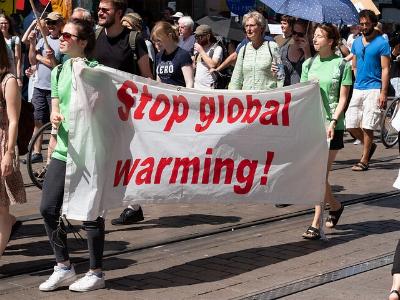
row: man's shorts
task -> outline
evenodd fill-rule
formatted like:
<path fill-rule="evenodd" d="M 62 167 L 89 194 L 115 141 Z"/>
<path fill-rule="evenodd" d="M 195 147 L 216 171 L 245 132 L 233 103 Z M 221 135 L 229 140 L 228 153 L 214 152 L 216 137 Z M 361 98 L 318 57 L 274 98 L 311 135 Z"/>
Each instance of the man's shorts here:
<path fill-rule="evenodd" d="M 346 120 L 346 128 L 359 128 L 373 130 L 377 129 L 380 123 L 381 115 L 381 111 L 379 107 L 380 89 L 360 90 L 354 89 L 352 97 L 346 113 L 345 122 Z"/>
<path fill-rule="evenodd" d="M 32 103 L 34 107 L 34 120 L 37 121 L 41 121 L 43 124 L 49 122 L 50 118 L 51 106 L 51 92 L 50 90 L 40 89 L 35 87 L 33 91 L 32 99 Z"/>

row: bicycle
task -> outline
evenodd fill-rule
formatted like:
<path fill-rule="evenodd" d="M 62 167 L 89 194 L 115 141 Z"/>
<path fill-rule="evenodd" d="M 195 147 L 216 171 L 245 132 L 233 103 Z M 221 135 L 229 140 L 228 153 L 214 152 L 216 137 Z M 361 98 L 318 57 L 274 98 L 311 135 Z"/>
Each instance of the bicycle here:
<path fill-rule="evenodd" d="M 34 185 L 41 189 L 43 185 L 44 180 L 47 169 L 48 161 L 47 161 L 49 145 L 51 133 L 52 126 L 50 122 L 42 126 L 32 137 L 28 147 L 28 152 L 26 158 L 26 162 L 28 174 Z M 32 163 L 32 156 L 34 152 L 34 145 L 41 136 L 43 136 L 41 153 L 43 157 L 43 162 L 37 163 Z"/>
<path fill-rule="evenodd" d="M 400 97 L 395 97 L 391 103 L 386 109 L 384 112 L 381 122 L 381 131 L 380 136 L 381 134 L 381 140 L 383 144 L 386 148 L 390 148 L 394 146 L 398 142 L 399 136 L 398 132 L 392 125 L 392 121 L 398 112 L 399 108 L 400 108 L 399 103 L 400 105 Z"/>

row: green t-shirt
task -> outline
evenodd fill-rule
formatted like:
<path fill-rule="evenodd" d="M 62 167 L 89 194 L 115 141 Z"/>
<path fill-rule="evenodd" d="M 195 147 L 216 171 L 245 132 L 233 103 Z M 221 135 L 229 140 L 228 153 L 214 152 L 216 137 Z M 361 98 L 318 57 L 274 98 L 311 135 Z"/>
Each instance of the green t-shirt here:
<path fill-rule="evenodd" d="M 52 157 L 60 160 L 66 162 L 67 160 L 68 141 L 69 119 L 69 105 L 71 96 L 72 78 L 72 59 L 69 59 L 62 64 L 56 67 L 52 70 L 51 75 L 51 98 L 58 98 L 59 102 L 60 113 L 64 118 L 59 127 L 57 137 L 57 144 L 55 149 L 52 155 Z M 89 67 L 93 67 L 99 64 L 95 61 L 86 61 L 86 63 Z M 61 69 L 59 72 L 59 67 Z"/>
<path fill-rule="evenodd" d="M 326 113 L 327 120 L 330 121 L 339 103 L 340 91 L 339 81 L 340 79 L 340 69 L 339 67 L 343 59 L 335 54 L 329 57 L 321 59 L 319 55 L 316 56 L 310 68 L 310 63 L 311 57 L 304 62 L 302 67 L 301 82 L 317 79 L 319 82 L 321 95 Z M 343 74 L 341 85 L 352 85 L 352 72 L 350 64 L 346 63 Z M 339 118 L 335 130 L 345 130 L 344 117 L 343 113 Z"/>

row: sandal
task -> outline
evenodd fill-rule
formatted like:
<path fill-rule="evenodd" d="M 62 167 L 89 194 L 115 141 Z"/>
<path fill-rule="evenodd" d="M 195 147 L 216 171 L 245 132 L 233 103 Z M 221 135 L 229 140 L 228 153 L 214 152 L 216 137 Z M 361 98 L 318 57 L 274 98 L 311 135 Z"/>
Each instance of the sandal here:
<path fill-rule="evenodd" d="M 376 143 L 372 143 L 368 156 L 368 162 L 370 161 L 374 153 L 377 148 L 377 144 Z"/>
<path fill-rule="evenodd" d="M 392 290 L 389 295 L 390 296 L 392 294 L 397 294 L 395 295 L 399 298 L 397 299 L 400 299 L 400 295 L 399 291 L 395 290 Z"/>
<path fill-rule="evenodd" d="M 329 211 L 329 214 L 326 220 L 325 226 L 328 228 L 334 228 L 337 224 L 344 209 L 344 205 L 342 203 L 341 206 L 339 210 L 335 211 Z"/>
<path fill-rule="evenodd" d="M 302 237 L 305 239 L 314 240 L 319 240 L 321 238 L 320 231 L 320 230 L 312 226 L 309 226 L 307 230 L 303 233 Z"/>
<path fill-rule="evenodd" d="M 352 171 L 367 171 L 369 167 L 369 165 L 361 162 L 361 161 L 359 162 L 352 167 Z"/>

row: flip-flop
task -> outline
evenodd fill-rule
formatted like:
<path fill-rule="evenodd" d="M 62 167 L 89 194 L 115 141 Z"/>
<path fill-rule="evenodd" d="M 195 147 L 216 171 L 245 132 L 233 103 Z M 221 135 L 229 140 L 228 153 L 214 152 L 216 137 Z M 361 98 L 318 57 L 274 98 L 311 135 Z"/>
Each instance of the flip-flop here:
<path fill-rule="evenodd" d="M 377 144 L 376 143 L 372 143 L 368 156 L 368 162 L 370 161 L 374 153 L 377 148 Z"/>
<path fill-rule="evenodd" d="M 17 220 L 12 227 L 9 239 L 9 242 L 18 230 L 21 227 L 22 223 L 21 221 Z"/>
<path fill-rule="evenodd" d="M 353 164 L 352 171 L 367 171 L 369 167 L 369 165 L 361 162 L 359 162 L 354 165 Z"/>
<path fill-rule="evenodd" d="M 328 228 L 334 228 L 337 224 L 344 209 L 344 205 L 342 203 L 341 206 L 339 210 L 335 211 L 329 211 L 329 214 L 326 220 L 325 226 Z"/>

